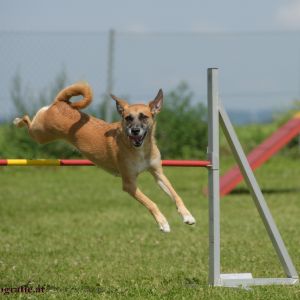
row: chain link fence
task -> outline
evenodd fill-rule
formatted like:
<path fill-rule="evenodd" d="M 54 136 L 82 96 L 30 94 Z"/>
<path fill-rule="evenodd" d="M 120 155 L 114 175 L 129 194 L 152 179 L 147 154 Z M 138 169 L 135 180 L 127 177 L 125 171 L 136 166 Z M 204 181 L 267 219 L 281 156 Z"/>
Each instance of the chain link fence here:
<path fill-rule="evenodd" d="M 94 100 L 93 107 L 96 111 L 103 100 L 106 91 L 112 89 L 116 95 L 128 97 L 132 101 L 144 102 L 152 99 L 160 87 L 166 92 L 172 90 L 182 81 L 186 82 L 194 93 L 196 101 L 206 102 L 206 68 L 211 67 L 220 67 L 220 84 L 222 100 L 237 122 L 244 121 L 260 121 L 270 116 L 271 111 L 284 109 L 291 105 L 293 101 L 300 98 L 300 32 L 227 33 L 138 33 L 117 31 L 114 35 L 113 55 L 109 58 L 109 32 L 0 32 L 0 121 L 9 120 L 16 112 L 11 96 L 16 76 L 19 76 L 29 106 L 34 104 L 56 79 L 61 73 L 65 74 L 67 84 L 82 80 L 88 81 L 94 89 Z M 112 76 L 108 81 L 110 71 Z"/>

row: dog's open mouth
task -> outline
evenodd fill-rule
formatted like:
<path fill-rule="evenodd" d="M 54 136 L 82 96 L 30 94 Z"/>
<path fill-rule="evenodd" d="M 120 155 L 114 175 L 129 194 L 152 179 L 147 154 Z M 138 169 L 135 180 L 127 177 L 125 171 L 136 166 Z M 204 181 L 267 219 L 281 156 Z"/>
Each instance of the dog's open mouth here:
<path fill-rule="evenodd" d="M 140 136 L 141 135 L 129 135 L 129 138 L 135 147 L 139 147 L 142 146 L 143 143 L 147 133 L 147 132 L 146 130 L 144 134 Z"/>

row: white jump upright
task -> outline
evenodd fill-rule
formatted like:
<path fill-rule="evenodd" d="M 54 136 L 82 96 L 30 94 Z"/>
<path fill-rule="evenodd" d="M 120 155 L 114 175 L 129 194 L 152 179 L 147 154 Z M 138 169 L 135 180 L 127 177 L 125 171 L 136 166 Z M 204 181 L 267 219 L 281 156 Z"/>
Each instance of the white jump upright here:
<path fill-rule="evenodd" d="M 218 69 L 208 69 L 207 93 L 208 95 L 208 158 L 211 162 L 211 166 L 208 170 L 208 179 L 209 185 L 208 189 L 209 201 L 209 282 L 211 285 L 218 286 L 220 282 L 220 211 L 219 172 L 219 124 L 218 101 L 219 97 L 218 86 Z"/>
<path fill-rule="evenodd" d="M 213 286 L 242 287 L 257 285 L 272 285 L 276 284 L 285 285 L 291 285 L 299 283 L 299 277 L 275 223 L 273 218 L 247 159 L 228 116 L 219 99 L 218 80 L 218 68 L 208 68 L 208 89 L 207 93 L 208 97 L 208 159 L 212 162 L 208 172 L 209 188 L 208 192 L 209 194 L 209 284 Z M 219 178 L 219 124 L 221 126 L 235 158 L 243 175 L 255 204 L 266 229 L 285 272 L 287 278 L 253 278 L 251 273 L 221 274 L 220 239 L 220 201 Z"/>

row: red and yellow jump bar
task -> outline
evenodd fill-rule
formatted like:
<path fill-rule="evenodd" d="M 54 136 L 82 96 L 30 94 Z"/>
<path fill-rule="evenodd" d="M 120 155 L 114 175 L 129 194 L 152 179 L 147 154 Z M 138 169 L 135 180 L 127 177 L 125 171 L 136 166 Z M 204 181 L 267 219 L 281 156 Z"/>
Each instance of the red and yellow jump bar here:
<path fill-rule="evenodd" d="M 0 159 L 0 166 L 95 166 L 90 160 L 75 159 L 20 159 Z M 163 166 L 191 167 L 211 167 L 211 161 L 189 160 L 163 160 L 162 163 Z"/>

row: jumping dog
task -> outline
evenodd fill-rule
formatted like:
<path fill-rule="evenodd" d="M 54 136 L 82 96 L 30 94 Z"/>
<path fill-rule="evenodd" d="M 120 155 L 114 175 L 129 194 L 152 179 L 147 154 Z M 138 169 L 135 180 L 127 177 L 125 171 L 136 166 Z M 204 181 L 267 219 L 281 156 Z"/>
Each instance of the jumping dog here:
<path fill-rule="evenodd" d="M 62 139 L 76 147 L 82 154 L 96 165 L 113 174 L 121 176 L 124 190 L 146 207 L 154 217 L 161 231 L 170 232 L 169 224 L 157 205 L 141 192 L 136 183 L 138 174 L 147 170 L 152 174 L 158 184 L 171 198 L 175 203 L 184 223 L 191 225 L 195 223 L 195 220 L 182 201 L 163 172 L 161 161 L 161 156 L 154 137 L 156 124 L 155 117 L 161 111 L 163 102 L 163 93 L 160 89 L 155 99 L 146 104 L 129 104 L 124 100 L 111 94 L 111 98 L 115 101 L 117 110 L 121 117 L 120 122 L 108 123 L 80 111 L 92 102 L 92 91 L 89 85 L 85 83 L 76 83 L 60 91 L 51 105 L 40 109 L 31 121 L 27 115 L 21 118 L 16 118 L 13 123 L 18 127 L 26 126 L 31 137 L 37 142 L 42 144 L 58 139 Z M 81 99 L 76 102 L 70 102 L 71 97 L 81 95 Z"/>

